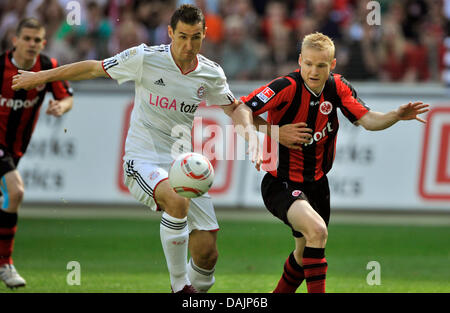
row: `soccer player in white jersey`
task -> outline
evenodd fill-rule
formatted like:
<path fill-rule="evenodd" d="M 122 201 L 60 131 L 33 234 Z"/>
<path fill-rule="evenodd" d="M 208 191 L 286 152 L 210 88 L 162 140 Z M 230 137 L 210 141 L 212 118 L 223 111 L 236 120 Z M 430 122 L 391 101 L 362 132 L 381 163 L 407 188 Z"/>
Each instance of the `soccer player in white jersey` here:
<path fill-rule="evenodd" d="M 61 80 L 84 80 L 99 77 L 110 77 L 121 83 L 131 80 L 135 81 L 135 101 L 126 142 L 124 162 L 125 182 L 133 196 L 153 210 L 163 210 L 160 226 L 160 236 L 170 276 L 172 292 L 192 293 L 198 291 L 206 293 L 214 283 L 214 270 L 218 255 L 216 241 L 218 225 L 211 199 L 208 195 L 189 200 L 176 194 L 168 182 L 168 169 L 174 158 L 172 149 L 175 142 L 182 136 L 189 139 L 195 110 L 204 99 L 208 105 L 220 105 L 232 119 L 234 124 L 248 128 L 247 139 L 255 139 L 249 141 L 249 153 L 258 170 L 262 160 L 250 110 L 241 102 L 235 99 L 229 88 L 223 71 L 219 65 L 207 59 L 199 54 L 206 30 L 204 17 L 200 9 L 191 5 L 183 5 L 174 12 L 168 30 L 172 44 L 148 47 L 144 44 L 131 48 L 103 61 L 89 60 L 65 65 L 55 69 L 36 73 L 20 72 L 13 80 L 13 89 L 28 89 L 46 82 Z M 188 249 L 192 258 L 187 263 Z M 178 132 L 172 133 L 175 128 Z"/>

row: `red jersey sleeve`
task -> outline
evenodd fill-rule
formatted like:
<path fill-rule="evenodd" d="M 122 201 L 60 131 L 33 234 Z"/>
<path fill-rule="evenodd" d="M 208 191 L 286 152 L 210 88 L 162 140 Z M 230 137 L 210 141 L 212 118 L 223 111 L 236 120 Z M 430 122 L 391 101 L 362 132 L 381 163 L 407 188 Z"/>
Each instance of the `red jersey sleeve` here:
<path fill-rule="evenodd" d="M 56 100 L 60 100 L 73 95 L 73 91 L 71 87 L 69 85 L 67 81 L 57 81 L 49 83 L 50 89 L 51 93 L 52 92 L 53 96 Z M 53 58 L 51 58 L 52 68 L 55 68 L 59 66 L 57 60 Z"/>
<path fill-rule="evenodd" d="M 279 77 L 268 84 L 260 87 L 251 92 L 248 96 L 244 96 L 240 98 L 242 102 L 246 104 L 253 112 L 253 116 L 259 115 L 267 111 L 274 109 L 291 101 L 295 94 L 296 86 L 291 80 L 286 77 Z"/>
<path fill-rule="evenodd" d="M 370 109 L 357 95 L 356 91 L 347 80 L 343 77 L 339 75 L 335 75 L 336 87 L 337 93 L 341 100 L 341 104 L 340 108 L 342 112 L 350 122 L 354 123 L 367 113 Z"/>

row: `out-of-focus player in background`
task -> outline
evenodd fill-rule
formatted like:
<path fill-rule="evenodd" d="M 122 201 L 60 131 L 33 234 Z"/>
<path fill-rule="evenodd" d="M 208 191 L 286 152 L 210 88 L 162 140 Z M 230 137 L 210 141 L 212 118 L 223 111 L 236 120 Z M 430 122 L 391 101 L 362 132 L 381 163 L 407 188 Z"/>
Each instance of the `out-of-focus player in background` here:
<path fill-rule="evenodd" d="M 54 99 L 50 100 L 46 113 L 55 116 L 60 116 L 71 109 L 73 104 L 72 92 L 67 83 L 63 81 L 58 81 L 46 84 L 40 84 L 31 90 L 15 90 L 11 88 L 13 76 L 17 74 L 20 69 L 34 72 L 58 67 L 57 61 L 40 53 L 45 45 L 45 29 L 37 19 L 29 18 L 20 21 L 15 34 L 13 38 L 13 51 L 8 51 L 0 56 L 0 183 L 2 198 L 0 213 L 0 279 L 10 288 L 25 286 L 26 282 L 17 272 L 13 264 L 12 256 L 15 234 L 17 229 L 18 211 L 23 198 L 24 186 L 21 176 L 17 168 L 19 162 L 26 150 L 29 143 L 36 123 L 38 119 L 40 109 L 47 91 L 52 92 Z"/>
<path fill-rule="evenodd" d="M 308 292 L 325 292 L 325 285 L 327 266 L 325 255 L 325 248 L 328 236 L 327 227 L 330 215 L 330 197 L 329 186 L 326 174 L 330 171 L 335 157 L 337 132 L 339 127 L 337 113 L 338 108 L 349 121 L 356 125 L 362 125 L 365 129 L 373 131 L 386 129 L 401 120 L 416 120 L 425 123 L 418 115 L 428 111 L 428 105 L 421 102 L 407 103 L 388 113 L 372 112 L 357 95 L 356 91 L 342 76 L 331 72 L 336 64 L 334 43 L 330 38 L 320 33 L 306 35 L 303 40 L 299 60 L 300 69 L 277 79 L 255 90 L 247 96 L 241 98 L 253 111 L 255 116 L 268 111 L 268 124 L 279 125 L 278 166 L 276 170 L 268 171 L 264 177 L 261 186 L 262 196 L 267 209 L 291 228 L 295 241 L 295 249 L 286 260 L 282 276 L 273 293 L 294 293 L 305 278 Z M 254 118 L 255 124 L 262 120 Z"/>
<path fill-rule="evenodd" d="M 216 243 L 217 232 L 219 228 L 211 198 L 207 195 L 189 200 L 175 193 L 168 182 L 168 169 L 179 151 L 174 154 L 173 148 L 182 137 L 190 144 L 194 113 L 201 102 L 205 100 L 207 105 L 220 105 L 232 119 L 234 124 L 248 127 L 247 138 L 251 138 L 248 150 L 258 170 L 262 161 L 251 111 L 247 106 L 237 100 L 229 89 L 224 72 L 220 66 L 199 54 L 206 31 L 203 13 L 197 7 L 190 5 L 182 5 L 172 15 L 168 31 L 171 41 L 170 45 L 150 46 L 143 44 L 124 51 L 113 57 L 100 61 L 89 60 L 66 65 L 58 68 L 37 73 L 23 72 L 15 77 L 13 83 L 13 89 L 31 88 L 37 85 L 57 80 L 82 80 L 100 77 L 110 77 L 121 83 L 131 80 L 135 82 L 135 101 L 126 142 L 124 161 L 125 182 L 134 198 L 154 210 L 163 210 L 160 226 L 160 236 L 170 276 L 172 292 L 190 293 L 208 291 L 215 282 L 214 272 L 218 254 Z M 192 257 L 187 264 L 188 249 Z"/>

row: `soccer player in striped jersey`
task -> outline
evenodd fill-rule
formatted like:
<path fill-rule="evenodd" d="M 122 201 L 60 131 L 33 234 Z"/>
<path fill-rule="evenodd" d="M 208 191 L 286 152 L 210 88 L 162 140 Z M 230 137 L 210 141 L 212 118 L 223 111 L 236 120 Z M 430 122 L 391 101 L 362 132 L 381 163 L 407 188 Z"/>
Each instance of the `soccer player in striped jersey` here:
<path fill-rule="evenodd" d="M 235 99 L 228 86 L 224 72 L 220 66 L 199 54 L 206 30 L 204 16 L 200 9 L 191 5 L 181 5 L 172 16 L 168 31 L 172 41 L 170 45 L 148 46 L 144 44 L 126 50 L 110 58 L 100 61 L 89 60 L 66 65 L 59 68 L 38 73 L 23 72 L 14 78 L 13 88 L 30 88 L 37 84 L 58 80 L 81 80 L 99 77 L 110 77 L 121 83 L 131 80 L 135 82 L 135 101 L 126 142 L 124 161 L 125 183 L 135 198 L 152 209 L 163 211 L 160 226 L 160 236 L 169 272 L 173 292 L 189 293 L 208 291 L 215 282 L 214 272 L 218 254 L 216 243 L 218 224 L 210 196 L 206 195 L 189 200 L 176 194 L 170 186 L 168 180 L 168 170 L 175 157 L 184 151 L 174 151 L 174 146 L 184 138 L 184 143 L 190 145 L 191 131 L 195 112 L 201 102 L 205 101 L 207 105 L 219 105 L 232 119 L 234 124 L 247 128 L 246 139 L 250 139 L 249 152 L 258 170 L 262 161 L 251 111 L 246 105 Z M 192 257 L 187 264 L 188 249 Z"/>
<path fill-rule="evenodd" d="M 260 119 L 254 118 L 254 123 L 260 126 L 279 125 L 278 166 L 264 175 L 261 187 L 263 200 L 268 210 L 291 228 L 295 241 L 295 248 L 285 262 L 283 274 L 274 291 L 276 293 L 294 293 L 305 278 L 308 292 L 325 292 L 325 283 L 327 268 L 325 249 L 328 234 L 327 229 L 330 213 L 330 193 L 326 174 L 330 171 L 335 155 L 337 134 L 339 126 L 337 114 L 338 108 L 351 123 L 372 131 L 388 128 L 400 120 L 416 120 L 426 122 L 417 116 L 428 111 L 428 105 L 421 102 L 408 103 L 388 113 L 372 112 L 359 97 L 351 85 L 342 76 L 331 72 L 336 64 L 334 44 L 330 38 L 320 33 L 315 33 L 306 36 L 303 41 L 299 61 L 300 68 L 286 76 L 280 77 L 241 98 L 252 110 L 255 117 L 268 110 L 267 124 Z M 269 130 L 266 134 L 270 136 Z"/>
<path fill-rule="evenodd" d="M 37 19 L 29 18 L 21 21 L 17 27 L 16 34 L 13 38 L 13 50 L 0 55 L 0 187 L 2 195 L 2 201 L 0 211 L 0 279 L 10 288 L 25 286 L 26 282 L 17 272 L 13 264 L 12 256 L 14 239 L 17 228 L 17 220 L 19 207 L 23 198 L 24 186 L 21 176 L 17 169 L 19 161 L 25 152 L 29 143 L 36 123 L 38 119 L 40 109 L 47 91 L 52 91 L 54 100 L 50 100 L 46 113 L 55 116 L 60 116 L 72 108 L 73 101 L 72 92 L 67 83 L 63 81 L 58 81 L 46 84 L 41 84 L 30 90 L 15 90 L 11 88 L 13 76 L 17 74 L 18 70 L 37 71 L 49 69 L 57 67 L 57 61 L 40 53 L 45 45 L 45 29 Z"/>

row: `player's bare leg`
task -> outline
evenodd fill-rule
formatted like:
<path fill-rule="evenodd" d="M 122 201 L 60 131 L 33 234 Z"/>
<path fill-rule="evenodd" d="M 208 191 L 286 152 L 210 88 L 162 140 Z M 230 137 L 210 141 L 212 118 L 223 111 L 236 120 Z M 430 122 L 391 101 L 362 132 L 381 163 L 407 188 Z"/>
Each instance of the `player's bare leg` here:
<path fill-rule="evenodd" d="M 5 212 L 12 213 L 17 213 L 24 196 L 24 184 L 22 178 L 17 170 L 14 170 L 7 173 L 1 178 L 0 183 L 0 187 L 4 196 L 4 201 L 8 201 L 2 204 L 2 208 Z"/>
<path fill-rule="evenodd" d="M 306 200 L 297 200 L 292 204 L 287 213 L 287 219 L 295 230 L 300 232 L 304 235 L 305 241 L 304 248 L 302 241 L 296 242 L 295 260 L 299 260 L 301 248 L 303 252 L 301 256 L 301 262 L 297 261 L 298 265 L 302 266 L 306 280 L 308 292 L 325 292 L 325 281 L 327 268 L 327 264 L 324 253 L 328 234 L 326 223 L 322 218 L 311 206 Z"/>
<path fill-rule="evenodd" d="M 159 183 L 155 191 L 155 198 L 159 206 L 168 214 L 176 218 L 186 218 L 187 216 L 189 204 L 189 199 L 180 196 L 175 192 L 174 192 L 167 179 Z"/>
<path fill-rule="evenodd" d="M 304 249 L 306 245 L 306 241 L 305 237 L 301 237 L 299 238 L 295 238 L 295 249 L 293 253 L 295 260 L 299 265 L 302 265 L 302 261 Z"/>
<path fill-rule="evenodd" d="M 306 241 L 305 243 L 305 247 L 320 248 L 325 248 L 328 235 L 327 227 L 321 216 L 316 212 L 306 200 L 297 200 L 292 204 L 287 213 L 287 217 L 294 229 L 300 232 L 304 235 Z"/>
<path fill-rule="evenodd" d="M 214 274 L 215 267 L 218 257 L 218 252 L 216 243 L 217 233 L 209 231 L 194 230 L 190 233 L 189 242 L 189 249 L 191 256 L 188 266 L 188 276 L 193 286 L 200 292 L 206 292 L 211 288 L 215 281 Z"/>
<path fill-rule="evenodd" d="M 170 186 L 167 179 L 158 184 L 154 192 L 156 202 L 164 211 L 162 215 L 160 226 L 160 236 L 169 272 L 172 289 L 173 292 L 195 292 L 191 286 L 187 273 L 187 266 L 186 264 L 188 252 L 189 232 L 187 225 L 187 216 L 189 204 L 189 200 L 176 194 Z"/>
<path fill-rule="evenodd" d="M 25 286 L 26 282 L 17 272 L 13 264 L 12 255 L 14 243 L 14 239 L 17 227 L 17 213 L 23 198 L 24 190 L 24 185 L 21 176 L 16 169 L 5 174 L 0 180 L 0 186 L 3 196 L 3 202 L 0 209 L 0 278 L 8 287 L 13 288 Z"/>

